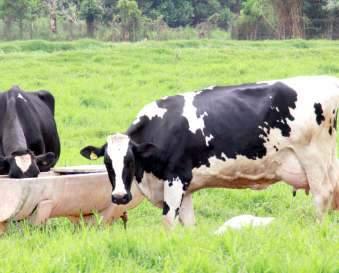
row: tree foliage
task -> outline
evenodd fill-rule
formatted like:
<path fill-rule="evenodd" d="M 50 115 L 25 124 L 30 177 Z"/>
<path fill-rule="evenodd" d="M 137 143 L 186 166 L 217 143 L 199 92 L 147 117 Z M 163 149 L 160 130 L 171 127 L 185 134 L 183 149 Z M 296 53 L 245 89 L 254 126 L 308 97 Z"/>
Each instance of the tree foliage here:
<path fill-rule="evenodd" d="M 121 25 L 121 30 L 122 40 L 126 40 L 135 41 L 137 40 L 138 29 L 140 28 L 142 17 L 136 1 L 132 0 L 119 0 L 117 6 L 119 13 Z"/>
<path fill-rule="evenodd" d="M 103 9 L 100 1 L 96 0 L 83 0 L 81 1 L 80 10 L 80 18 L 84 19 L 86 21 L 87 31 L 87 35 L 90 37 L 94 37 L 95 27 L 95 22 L 101 18 L 103 11 Z"/>

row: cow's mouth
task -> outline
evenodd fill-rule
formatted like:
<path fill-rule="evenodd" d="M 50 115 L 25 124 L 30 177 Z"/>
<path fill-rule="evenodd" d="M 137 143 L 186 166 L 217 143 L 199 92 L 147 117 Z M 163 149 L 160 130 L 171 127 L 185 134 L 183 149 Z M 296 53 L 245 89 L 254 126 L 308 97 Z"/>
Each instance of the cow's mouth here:
<path fill-rule="evenodd" d="M 131 194 L 129 193 L 127 193 L 123 195 L 112 195 L 112 202 L 118 205 L 124 205 L 130 202 L 132 198 Z"/>

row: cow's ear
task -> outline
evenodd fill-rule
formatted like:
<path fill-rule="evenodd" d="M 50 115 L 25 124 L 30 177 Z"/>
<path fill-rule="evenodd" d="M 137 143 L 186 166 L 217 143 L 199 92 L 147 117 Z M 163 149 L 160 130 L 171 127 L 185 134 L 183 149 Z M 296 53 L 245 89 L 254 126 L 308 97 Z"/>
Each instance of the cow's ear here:
<path fill-rule="evenodd" d="M 38 96 L 38 98 L 46 104 L 51 111 L 54 116 L 55 106 L 55 100 L 53 96 L 49 91 L 45 90 L 39 90 L 41 91 L 31 92 L 31 93 Z"/>
<path fill-rule="evenodd" d="M 55 154 L 51 152 L 49 152 L 44 154 L 36 156 L 35 158 L 40 171 L 49 171 L 51 167 L 53 167 L 55 164 L 57 159 L 56 158 Z"/>
<path fill-rule="evenodd" d="M 7 159 L 4 157 L 0 156 L 0 174 L 3 173 L 7 173 L 9 168 L 9 164 Z"/>
<path fill-rule="evenodd" d="M 84 157 L 91 160 L 95 160 L 99 158 L 100 157 L 104 156 L 105 152 L 105 151 L 107 144 L 106 144 L 99 148 L 92 146 L 88 146 L 84 148 L 80 151 L 80 154 Z"/>
<path fill-rule="evenodd" d="M 135 155 L 145 159 L 151 159 L 149 158 L 156 159 L 156 158 L 160 159 L 160 152 L 159 148 L 155 145 L 151 143 L 135 144 L 135 143 L 132 145 L 132 149 Z"/>

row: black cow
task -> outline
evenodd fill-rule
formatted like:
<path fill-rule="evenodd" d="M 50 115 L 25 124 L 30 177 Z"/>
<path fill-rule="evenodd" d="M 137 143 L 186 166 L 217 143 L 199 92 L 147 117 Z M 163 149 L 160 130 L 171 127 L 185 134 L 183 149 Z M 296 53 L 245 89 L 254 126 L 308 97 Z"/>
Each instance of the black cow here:
<path fill-rule="evenodd" d="M 162 208 L 166 223 L 171 226 L 178 213 L 182 222 L 188 225 L 194 223 L 191 193 L 201 188 L 212 187 L 261 189 L 282 180 L 298 189 L 310 190 L 313 195 L 319 219 L 332 203 L 333 208 L 339 208 L 339 176 L 336 155 L 336 112 L 339 105 L 339 80 L 333 77 L 319 76 L 321 77 L 300 77 L 283 80 L 244 85 L 223 87 L 214 87 L 197 92 L 163 98 L 144 107 L 126 133 L 109 136 L 105 145 L 99 148 L 88 146 L 81 151 L 82 156 L 92 159 L 103 156 L 113 188 L 112 202 L 125 205 L 131 198 L 130 189 L 132 181 L 136 181 L 142 193 L 154 204 Z"/>
<path fill-rule="evenodd" d="M 19 87 L 15 86 L 8 91 L 0 94 L 0 174 L 7 174 L 12 178 L 20 178 L 37 177 L 41 171 L 47 171 L 56 164 L 60 154 L 60 142 L 54 118 L 54 98 L 48 91 L 26 92 L 22 90 Z"/>

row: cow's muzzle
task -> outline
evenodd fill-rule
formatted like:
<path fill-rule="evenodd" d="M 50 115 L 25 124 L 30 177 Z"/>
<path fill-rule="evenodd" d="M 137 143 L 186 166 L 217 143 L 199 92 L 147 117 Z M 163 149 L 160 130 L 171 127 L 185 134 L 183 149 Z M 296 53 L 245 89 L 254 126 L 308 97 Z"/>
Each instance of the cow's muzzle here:
<path fill-rule="evenodd" d="M 125 193 L 127 194 L 116 194 L 112 195 L 112 202 L 119 205 L 123 205 L 126 204 L 131 201 L 132 197 L 130 193 Z"/>

